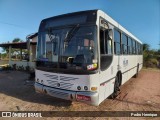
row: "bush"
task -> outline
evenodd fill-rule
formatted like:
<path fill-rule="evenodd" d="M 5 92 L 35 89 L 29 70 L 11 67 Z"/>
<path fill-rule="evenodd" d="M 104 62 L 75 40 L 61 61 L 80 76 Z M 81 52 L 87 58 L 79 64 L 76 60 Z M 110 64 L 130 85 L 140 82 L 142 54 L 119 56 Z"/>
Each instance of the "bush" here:
<path fill-rule="evenodd" d="M 146 63 L 146 67 L 152 67 L 150 68 L 158 67 L 159 63 L 157 59 L 153 58 L 149 59 Z"/>
<path fill-rule="evenodd" d="M 158 66 L 159 63 L 157 59 L 155 58 L 153 58 L 149 60 L 155 65 Z"/>

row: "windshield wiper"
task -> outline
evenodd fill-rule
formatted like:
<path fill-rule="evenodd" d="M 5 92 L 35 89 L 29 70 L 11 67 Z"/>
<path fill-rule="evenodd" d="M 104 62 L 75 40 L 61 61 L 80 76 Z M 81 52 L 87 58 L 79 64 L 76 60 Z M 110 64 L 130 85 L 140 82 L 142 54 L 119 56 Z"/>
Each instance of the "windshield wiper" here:
<path fill-rule="evenodd" d="M 65 42 L 69 42 L 78 30 L 79 28 L 79 24 L 78 24 L 72 28 L 69 32 L 64 40 Z"/>

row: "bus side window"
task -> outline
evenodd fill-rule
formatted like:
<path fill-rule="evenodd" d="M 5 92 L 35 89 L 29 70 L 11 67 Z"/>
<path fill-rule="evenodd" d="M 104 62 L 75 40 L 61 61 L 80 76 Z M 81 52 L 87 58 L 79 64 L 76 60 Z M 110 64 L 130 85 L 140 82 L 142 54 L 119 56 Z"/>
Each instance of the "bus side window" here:
<path fill-rule="evenodd" d="M 123 49 L 123 54 L 126 54 L 124 55 L 128 54 L 128 46 L 127 45 L 128 41 L 127 43 L 128 39 L 127 37 L 123 32 L 122 37 L 122 49 L 123 47 L 122 51 Z"/>
<path fill-rule="evenodd" d="M 114 30 L 114 50 L 115 54 L 121 54 L 121 43 L 120 45 L 121 41 L 120 43 L 121 36 L 121 33 L 115 29 Z"/>
<path fill-rule="evenodd" d="M 138 55 L 142 54 L 141 53 L 140 50 L 141 52 L 140 47 L 140 43 L 138 43 Z"/>
<path fill-rule="evenodd" d="M 140 53 L 142 56 L 143 52 L 143 46 L 144 45 L 140 44 Z"/>
<path fill-rule="evenodd" d="M 128 38 L 128 54 L 130 54 L 131 56 L 132 52 L 132 39 L 130 38 Z"/>
<path fill-rule="evenodd" d="M 112 62 L 113 57 L 112 54 L 112 30 L 108 29 L 103 29 L 103 27 L 100 31 L 100 54 L 101 52 L 100 61 L 101 59 L 100 64 L 101 62 L 100 67 L 102 71 L 103 71 L 107 69 L 110 65 Z"/>
<path fill-rule="evenodd" d="M 136 48 L 137 46 L 136 50 L 138 56 L 139 53 L 139 44 L 140 43 L 136 42 Z"/>
<path fill-rule="evenodd" d="M 112 54 L 112 30 L 110 29 L 108 30 L 106 30 L 105 33 L 105 45 L 106 43 L 105 48 L 106 54 Z"/>
<path fill-rule="evenodd" d="M 136 47 L 135 40 L 132 39 L 132 44 L 133 42 L 132 46 L 133 50 L 132 53 L 135 54 L 136 54 Z"/>
<path fill-rule="evenodd" d="M 105 35 L 104 37 L 104 31 L 102 30 L 100 30 L 100 54 L 105 54 L 105 48 L 104 50 L 105 46 L 105 42 L 104 39 Z"/>
<path fill-rule="evenodd" d="M 136 50 L 135 51 L 136 53 L 134 54 L 138 55 L 138 44 L 136 40 L 135 43 L 136 46 L 135 47 Z"/>
<path fill-rule="evenodd" d="M 138 54 L 141 55 L 141 45 L 142 44 L 138 43 Z"/>
<path fill-rule="evenodd" d="M 103 54 L 107 54 L 111 55 L 112 53 L 112 30 L 108 29 L 104 30 L 100 30 L 100 53 Z"/>
<path fill-rule="evenodd" d="M 137 44 L 135 40 L 134 39 L 135 45 L 135 54 L 137 54 Z"/>

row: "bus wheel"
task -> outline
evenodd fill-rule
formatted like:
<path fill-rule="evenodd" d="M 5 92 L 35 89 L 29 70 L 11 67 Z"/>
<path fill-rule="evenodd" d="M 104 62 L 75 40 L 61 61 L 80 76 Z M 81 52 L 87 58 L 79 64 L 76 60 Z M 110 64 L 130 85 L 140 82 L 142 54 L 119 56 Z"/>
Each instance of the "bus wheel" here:
<path fill-rule="evenodd" d="M 118 76 L 116 76 L 114 86 L 114 91 L 111 96 L 112 100 L 113 99 L 117 97 L 120 90 L 120 80 Z"/>
<path fill-rule="evenodd" d="M 139 67 L 139 63 L 137 66 L 137 70 L 135 76 L 134 74 L 134 78 L 137 78 L 138 77 Z"/>

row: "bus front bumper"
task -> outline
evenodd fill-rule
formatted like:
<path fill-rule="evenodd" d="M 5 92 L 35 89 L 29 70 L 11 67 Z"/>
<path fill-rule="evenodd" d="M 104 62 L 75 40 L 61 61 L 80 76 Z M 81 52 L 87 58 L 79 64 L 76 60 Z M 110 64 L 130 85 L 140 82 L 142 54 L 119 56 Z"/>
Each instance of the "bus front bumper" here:
<path fill-rule="evenodd" d="M 82 92 L 78 91 L 73 91 L 58 89 L 51 87 L 46 86 L 38 83 L 37 82 L 33 85 L 35 86 L 35 91 L 39 93 L 44 93 L 54 97 L 63 99 L 67 100 L 76 101 L 82 102 L 92 105 L 98 106 L 99 104 L 98 93 L 96 92 L 92 92 L 86 91 Z"/>

